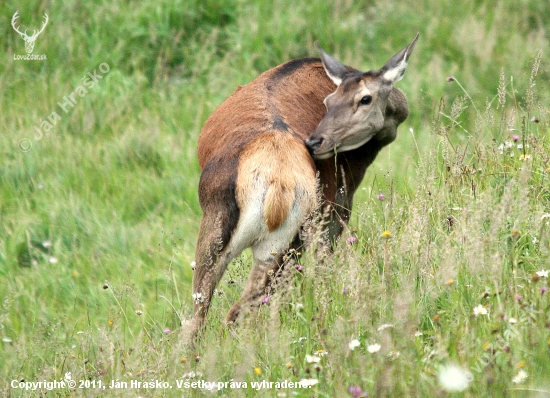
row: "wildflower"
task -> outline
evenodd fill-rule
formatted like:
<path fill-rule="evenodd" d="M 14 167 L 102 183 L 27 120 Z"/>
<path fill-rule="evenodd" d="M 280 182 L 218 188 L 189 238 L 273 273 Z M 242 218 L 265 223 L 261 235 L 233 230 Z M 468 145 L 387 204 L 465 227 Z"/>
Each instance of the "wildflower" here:
<path fill-rule="evenodd" d="M 531 155 L 529 154 L 523 154 L 520 156 L 520 160 L 526 160 L 531 158 Z"/>
<path fill-rule="evenodd" d="M 296 303 L 295 305 L 295 309 L 298 310 L 300 310 L 304 308 L 304 305 L 301 303 Z"/>
<path fill-rule="evenodd" d="M 144 312 L 140 310 L 136 310 L 135 313 L 139 316 L 141 316 L 143 313 Z"/>
<path fill-rule="evenodd" d="M 323 350 L 324 349 L 319 349 L 318 351 L 317 349 L 316 355 L 321 356 L 327 355 L 327 351 Z"/>
<path fill-rule="evenodd" d="M 448 279 L 445 283 L 445 285 L 449 286 L 453 284 L 454 282 L 454 280 L 455 279 L 452 278 Z"/>
<path fill-rule="evenodd" d="M 58 263 L 58 259 L 54 257 L 50 257 L 49 260 L 50 263 L 52 264 L 56 264 Z"/>
<path fill-rule="evenodd" d="M 270 298 L 270 296 L 267 296 L 262 299 L 262 304 L 267 304 L 269 302 Z"/>
<path fill-rule="evenodd" d="M 479 305 L 473 309 L 473 313 L 475 316 L 482 315 L 487 315 L 488 313 L 487 309 L 480 304 L 481 305 Z"/>
<path fill-rule="evenodd" d="M 164 334 L 168 334 L 172 331 L 168 328 L 165 328 L 163 331 Z"/>
<path fill-rule="evenodd" d="M 516 142 L 519 141 L 520 137 L 519 135 L 512 135 L 512 139 Z"/>
<path fill-rule="evenodd" d="M 349 392 L 352 396 L 354 398 L 364 397 L 363 393 L 360 387 L 358 386 L 350 386 L 348 390 Z"/>
<path fill-rule="evenodd" d="M 516 319 L 512 317 L 513 318 L 511 318 L 507 321 L 511 324 L 513 324 L 517 323 L 517 319 Z"/>
<path fill-rule="evenodd" d="M 294 366 L 292 362 L 289 362 L 285 364 L 286 367 L 290 369 L 291 368 Z"/>
<path fill-rule="evenodd" d="M 381 345 L 377 343 L 367 346 L 367 351 L 370 353 L 375 353 L 377 352 L 381 349 Z"/>
<path fill-rule="evenodd" d="M 197 292 L 198 293 L 193 293 L 192 296 L 193 299 L 195 304 L 199 304 L 203 302 L 204 300 L 202 294 Z"/>
<path fill-rule="evenodd" d="M 414 337 L 420 337 L 424 334 L 420 331 L 417 331 L 414 335 Z"/>
<path fill-rule="evenodd" d="M 516 301 L 521 302 L 523 297 L 520 295 L 515 295 L 514 297 L 514 301 Z"/>
<path fill-rule="evenodd" d="M 528 376 L 528 374 L 522 369 L 520 369 L 516 375 L 512 378 L 512 382 L 517 384 L 518 383 L 523 383 Z"/>
<path fill-rule="evenodd" d="M 550 213 L 546 213 L 541 216 L 541 221 L 547 218 L 550 218 Z"/>
<path fill-rule="evenodd" d="M 313 355 L 306 355 L 306 362 L 311 363 L 319 363 L 321 359 L 319 356 Z"/>
<path fill-rule="evenodd" d="M 511 233 L 512 236 L 515 237 L 519 237 L 521 236 L 521 232 L 518 230 L 512 230 Z"/>
<path fill-rule="evenodd" d="M 536 274 L 540 277 L 548 277 L 550 270 L 540 270 L 542 271 L 537 271 Z"/>
<path fill-rule="evenodd" d="M 183 364 L 187 362 L 187 358 L 186 357 L 182 357 L 180 360 L 180 364 L 181 363 Z"/>
<path fill-rule="evenodd" d="M 260 376 L 262 373 L 262 371 L 260 367 L 255 367 L 254 370 L 254 374 L 258 376 Z"/>
<path fill-rule="evenodd" d="M 547 290 L 547 289 L 546 287 L 542 287 L 540 290 L 540 294 L 544 294 Z"/>
<path fill-rule="evenodd" d="M 391 238 L 392 235 L 391 232 L 386 230 L 382 232 L 381 237 L 387 239 Z"/>
<path fill-rule="evenodd" d="M 385 199 L 385 195 L 383 193 L 379 193 L 377 197 L 378 200 L 383 201 Z"/>
<path fill-rule="evenodd" d="M 52 247 L 52 242 L 48 240 L 47 240 L 43 242 L 42 241 L 42 245 L 44 248 L 48 248 Z"/>
<path fill-rule="evenodd" d="M 446 78 L 447 83 L 448 82 L 452 82 L 455 81 L 455 78 L 452 76 L 450 76 Z"/>
<path fill-rule="evenodd" d="M 530 121 L 535 123 L 539 123 L 539 119 L 537 117 L 533 116 L 530 120 Z"/>
<path fill-rule="evenodd" d="M 12 343 L 12 339 L 10 338 L 6 337 L 2 339 L 3 342 L 7 344 L 8 344 Z"/>
<path fill-rule="evenodd" d="M 439 372 L 438 377 L 438 381 L 442 388 L 449 392 L 458 392 L 463 391 L 466 389 L 473 379 L 473 375 L 471 373 L 456 365 L 447 365 L 442 368 Z"/>
<path fill-rule="evenodd" d="M 77 277 L 79 276 L 78 272 L 75 270 L 72 271 L 72 276 L 76 278 Z"/>
<path fill-rule="evenodd" d="M 303 379 L 299 381 L 302 388 L 309 388 L 314 385 L 318 384 L 320 382 L 316 379 Z"/>
<path fill-rule="evenodd" d="M 71 372 L 66 372 L 64 376 L 64 381 L 68 381 L 67 382 L 73 379 L 72 378 Z"/>
<path fill-rule="evenodd" d="M 360 341 L 356 339 L 353 339 L 348 345 L 350 350 L 354 350 L 355 348 L 360 346 Z"/>
<path fill-rule="evenodd" d="M 535 237 L 533 237 L 532 240 L 533 245 L 536 245 L 538 243 L 538 239 Z"/>
<path fill-rule="evenodd" d="M 301 272 L 303 270 L 303 266 L 299 265 L 296 266 L 297 271 Z"/>
<path fill-rule="evenodd" d="M 505 141 L 505 142 L 499 145 L 497 149 L 498 149 L 500 154 L 504 154 L 504 152 L 506 152 L 510 151 L 513 147 L 513 143 L 509 141 Z"/>
<path fill-rule="evenodd" d="M 399 358 L 400 356 L 400 352 L 398 351 L 390 351 L 387 356 L 391 360 L 395 360 Z"/>
<path fill-rule="evenodd" d="M 194 270 L 196 269 L 196 261 L 192 261 L 190 264 L 191 269 Z"/>
<path fill-rule="evenodd" d="M 347 287 L 343 287 L 342 292 L 343 295 L 348 295 L 349 293 L 349 291 Z"/>
<path fill-rule="evenodd" d="M 297 341 L 296 339 L 293 343 L 293 344 L 297 344 L 302 342 L 303 341 L 307 340 L 307 337 L 299 337 Z"/>
<path fill-rule="evenodd" d="M 113 320 L 109 319 L 108 321 L 108 325 L 111 326 L 113 326 L 114 322 Z"/>
<path fill-rule="evenodd" d="M 356 242 L 357 242 L 357 238 L 355 236 L 351 236 L 347 238 L 347 243 L 352 244 Z"/>

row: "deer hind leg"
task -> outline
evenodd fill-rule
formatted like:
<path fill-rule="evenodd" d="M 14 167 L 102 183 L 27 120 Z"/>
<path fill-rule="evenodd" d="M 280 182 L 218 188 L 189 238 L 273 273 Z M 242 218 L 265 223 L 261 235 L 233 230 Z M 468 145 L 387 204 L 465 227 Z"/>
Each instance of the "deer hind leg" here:
<path fill-rule="evenodd" d="M 245 314 L 255 308 L 259 307 L 266 298 L 273 280 L 278 274 L 283 264 L 283 256 L 298 233 L 300 228 L 308 214 L 312 210 L 315 203 L 315 191 L 309 192 L 297 188 L 294 202 L 284 222 L 276 229 L 266 234 L 259 240 L 253 243 L 252 248 L 254 260 L 248 280 L 239 301 L 232 306 L 226 318 L 226 323 L 231 324 L 236 322 L 241 314 Z"/>

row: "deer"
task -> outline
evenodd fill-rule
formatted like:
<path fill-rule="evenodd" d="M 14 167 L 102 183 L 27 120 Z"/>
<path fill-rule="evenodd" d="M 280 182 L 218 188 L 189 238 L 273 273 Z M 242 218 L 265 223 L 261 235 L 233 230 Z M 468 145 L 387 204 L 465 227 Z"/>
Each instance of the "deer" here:
<path fill-rule="evenodd" d="M 42 26 L 40 30 L 34 30 L 31 36 L 26 35 L 27 30 L 21 32 L 16 25 L 17 20 L 18 16 L 18 11 L 16 11 L 12 18 L 11 24 L 14 30 L 20 35 L 21 35 L 25 42 L 25 48 L 27 53 L 30 54 L 33 52 L 36 39 L 42 33 L 46 26 L 49 20 L 48 14 L 44 14 L 44 21 Z"/>
<path fill-rule="evenodd" d="M 236 323 L 241 315 L 260 305 L 268 289 L 284 265 L 284 257 L 290 247 L 300 247 L 300 231 L 310 214 L 320 207 L 326 219 L 323 223 L 328 239 L 334 242 L 341 234 L 350 218 L 354 195 L 368 168 L 382 148 L 395 140 L 398 126 L 409 116 L 408 104 L 404 93 L 393 85 L 403 77 L 411 54 L 418 38 L 418 33 L 413 41 L 397 53 L 379 70 L 364 72 L 345 66 L 315 43 L 321 57 L 291 60 L 261 74 L 249 84 L 237 88 L 207 119 L 198 138 L 198 160 L 201 171 L 198 193 L 203 214 L 198 235 L 192 285 L 194 317 L 191 324 L 191 335 L 196 337 L 203 327 L 216 287 L 231 261 L 247 248 L 252 248 L 253 262 L 248 279 L 240 298 L 230 309 L 226 318 L 226 326 Z"/>

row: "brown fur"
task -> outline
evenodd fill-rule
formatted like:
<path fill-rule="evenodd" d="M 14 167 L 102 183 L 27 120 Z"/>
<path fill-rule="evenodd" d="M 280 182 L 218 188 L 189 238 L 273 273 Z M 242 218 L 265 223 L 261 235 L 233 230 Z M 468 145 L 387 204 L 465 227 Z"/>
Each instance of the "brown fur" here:
<path fill-rule="evenodd" d="M 192 335 L 200 329 L 210 305 L 213 292 L 229 262 L 247 246 L 252 246 L 255 258 L 248 283 L 239 302 L 232 307 L 227 318 L 229 322 L 235 321 L 241 311 L 241 307 L 261 298 L 273 273 L 281 264 L 282 252 L 267 256 L 265 242 L 284 228 L 294 228 L 297 219 L 291 217 L 302 217 L 314 207 L 316 200 L 316 170 L 319 174 L 325 209 L 329 210 L 328 230 L 331 239 L 338 237 L 349 218 L 354 194 L 366 170 L 382 147 L 394 140 L 397 126 L 407 117 L 408 110 L 405 97 L 399 90 L 393 89 L 388 101 L 385 124 L 380 134 L 361 147 L 325 160 L 313 160 L 303 143 L 316 128 L 327 112 L 323 101 L 337 86 L 326 75 L 321 60 L 309 58 L 288 62 L 264 73 L 247 85 L 237 88 L 233 94 L 218 107 L 205 123 L 198 142 L 198 158 L 202 173 L 199 188 L 199 197 L 203 213 L 195 258 L 198 265 L 193 278 L 193 292 L 195 296 L 195 316 Z M 246 214 L 257 207 L 261 208 L 263 220 L 258 221 L 267 227 L 262 237 L 247 236 Z M 299 225 L 286 238 L 289 245 L 298 233 Z M 260 226 L 250 225 L 251 231 L 259 231 Z M 242 242 L 235 242 L 236 230 Z M 272 242 L 281 246 L 279 237 Z M 258 203 L 257 195 L 263 195 Z"/>

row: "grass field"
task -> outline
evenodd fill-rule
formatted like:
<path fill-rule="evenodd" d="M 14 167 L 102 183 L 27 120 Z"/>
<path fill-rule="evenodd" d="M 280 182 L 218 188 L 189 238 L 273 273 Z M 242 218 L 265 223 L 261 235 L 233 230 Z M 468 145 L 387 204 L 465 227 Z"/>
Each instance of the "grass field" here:
<path fill-rule="evenodd" d="M 550 4 L 542 0 L 501 1 L 427 0 L 422 1 L 216 0 L 49 2 L 1 2 L 0 127 L 0 396 L 75 396 L 380 397 L 385 396 L 550 397 L 550 282 L 550 79 L 549 48 Z M 379 155 L 357 193 L 351 223 L 332 255 L 320 258 L 305 252 L 301 266 L 259 312 L 234 329 L 226 330 L 221 322 L 245 283 L 251 259 L 247 251 L 233 263 L 219 287 L 203 337 L 194 351 L 182 344 L 182 333 L 192 315 L 191 267 L 199 224 L 197 138 L 205 118 L 239 85 L 246 84 L 263 71 L 296 57 L 315 56 L 314 40 L 345 63 L 364 70 L 380 68 L 390 56 L 410 42 L 417 32 L 421 34 L 404 79 L 398 85 L 408 96 L 411 115 L 400 128 L 397 140 Z M 50 22 L 36 40 L 34 54 L 45 54 L 48 60 L 28 61 L 15 58 L 26 53 L 24 42 L 9 23 L 16 10 L 23 30 L 39 29 L 47 12 Z M 24 382 L 58 381 L 70 377 L 80 388 L 23 390 Z M 173 388 L 101 389 L 111 383 L 152 382 L 169 382 Z M 192 389 L 191 382 L 228 382 L 209 391 L 204 384 Z M 288 385 L 302 379 L 310 382 L 309 389 Z M 288 384 L 255 386 L 259 381 Z"/>

